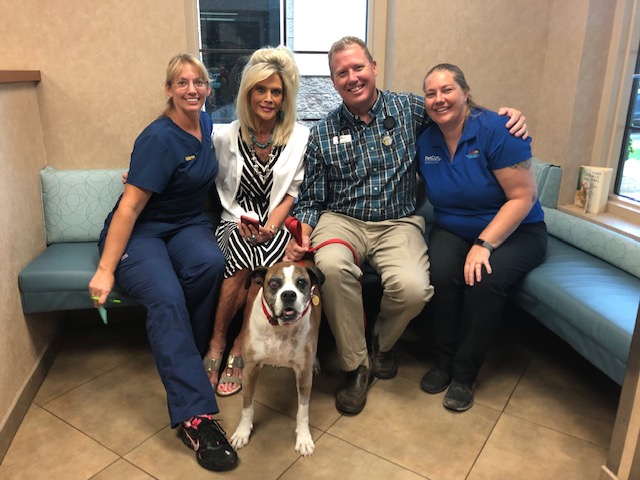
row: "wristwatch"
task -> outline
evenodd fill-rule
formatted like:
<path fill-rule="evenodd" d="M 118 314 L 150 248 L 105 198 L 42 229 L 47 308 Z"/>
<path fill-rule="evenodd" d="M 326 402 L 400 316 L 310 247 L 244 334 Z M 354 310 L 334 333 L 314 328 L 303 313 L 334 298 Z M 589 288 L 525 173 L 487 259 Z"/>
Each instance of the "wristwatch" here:
<path fill-rule="evenodd" d="M 490 253 L 494 251 L 495 247 L 488 242 L 480 238 L 477 238 L 473 243 L 474 245 L 478 245 L 484 247 L 489 250 Z"/>

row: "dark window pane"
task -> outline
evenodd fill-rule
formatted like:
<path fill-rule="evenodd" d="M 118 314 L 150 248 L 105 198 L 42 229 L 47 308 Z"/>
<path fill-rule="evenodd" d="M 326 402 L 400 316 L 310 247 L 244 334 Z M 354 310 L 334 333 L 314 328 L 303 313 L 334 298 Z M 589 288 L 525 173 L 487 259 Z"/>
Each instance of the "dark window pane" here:
<path fill-rule="evenodd" d="M 235 107 L 234 103 L 242 70 L 249 56 L 257 49 L 267 45 L 280 45 L 280 0 L 200 0 L 201 48 L 202 58 L 211 76 L 213 93 L 206 105 L 206 110 L 212 115 L 215 123 L 227 123 L 235 117 Z"/>

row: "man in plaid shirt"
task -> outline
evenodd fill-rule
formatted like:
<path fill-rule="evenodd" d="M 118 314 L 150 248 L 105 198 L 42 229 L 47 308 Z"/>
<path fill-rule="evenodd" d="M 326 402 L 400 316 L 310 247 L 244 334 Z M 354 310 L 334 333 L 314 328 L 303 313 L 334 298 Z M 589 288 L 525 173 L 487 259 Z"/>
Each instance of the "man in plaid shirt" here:
<path fill-rule="evenodd" d="M 393 347 L 411 320 L 418 315 L 434 293 L 430 283 L 424 219 L 416 214 L 416 185 L 415 140 L 427 121 L 423 98 L 417 95 L 378 91 L 375 84 L 377 66 L 364 42 L 356 37 L 345 37 L 333 44 L 329 52 L 329 63 L 332 81 L 343 100 L 342 104 L 312 128 L 305 160 L 305 176 L 294 214 L 303 224 L 303 245 L 291 240 L 286 252 L 285 259 L 298 260 L 313 246 L 335 237 L 344 240 L 354 248 L 360 262 L 368 262 L 381 276 L 383 291 L 379 314 L 374 326 L 373 351 L 370 359 L 365 337 L 364 313 L 360 280 L 362 272 L 350 250 L 341 244 L 330 244 L 315 252 L 315 262 L 326 278 L 322 288 L 323 308 L 335 338 L 341 367 L 346 374 L 336 393 L 336 408 L 343 413 L 357 414 L 365 407 L 367 389 L 374 376 L 387 380 L 396 376 L 398 367 Z M 514 110 L 512 117 L 513 124 L 521 116 Z M 525 125 L 523 116 L 518 126 Z"/>

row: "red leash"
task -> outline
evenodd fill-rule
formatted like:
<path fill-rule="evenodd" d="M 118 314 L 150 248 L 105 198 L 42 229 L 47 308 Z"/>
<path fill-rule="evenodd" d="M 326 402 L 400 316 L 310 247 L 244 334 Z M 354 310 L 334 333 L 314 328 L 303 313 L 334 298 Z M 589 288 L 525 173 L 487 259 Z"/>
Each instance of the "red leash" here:
<path fill-rule="evenodd" d="M 302 223 L 295 217 L 290 216 L 285 219 L 285 226 L 299 245 L 303 245 L 302 234 Z M 350 250 L 353 255 L 355 262 L 360 269 L 360 264 L 358 256 L 352 245 L 341 239 L 337 238 L 333 238 L 325 241 L 314 247 L 310 247 L 306 254 L 309 254 L 329 244 L 340 244 L 345 246 Z M 363 309 L 364 321 L 366 326 L 366 314 Z"/>
<path fill-rule="evenodd" d="M 302 223 L 296 218 L 291 216 L 286 218 L 285 222 L 285 226 L 299 245 L 303 244 L 302 235 Z M 360 267 L 360 264 L 358 256 L 354 248 L 347 242 L 338 238 L 333 238 L 320 243 L 318 246 L 309 248 L 308 253 L 311 253 L 329 244 L 341 244 L 347 247 L 351 252 L 358 267 Z"/>

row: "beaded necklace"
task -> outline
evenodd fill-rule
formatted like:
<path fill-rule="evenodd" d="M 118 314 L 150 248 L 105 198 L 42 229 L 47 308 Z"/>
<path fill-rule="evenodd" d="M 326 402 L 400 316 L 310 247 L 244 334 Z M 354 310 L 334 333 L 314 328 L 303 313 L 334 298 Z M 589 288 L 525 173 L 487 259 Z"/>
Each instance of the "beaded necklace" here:
<path fill-rule="evenodd" d="M 249 130 L 251 139 L 254 144 L 258 147 L 263 149 L 268 147 L 271 143 L 273 138 L 273 131 L 272 129 L 271 134 L 267 142 L 263 144 L 258 142 L 255 137 L 253 130 Z"/>
<path fill-rule="evenodd" d="M 254 147 L 250 144 L 249 150 L 251 157 L 251 165 L 254 172 L 264 183 L 272 171 L 274 165 L 272 165 L 273 160 L 275 157 L 275 153 L 273 147 L 271 150 L 267 158 L 264 162 L 259 159 Z"/>

